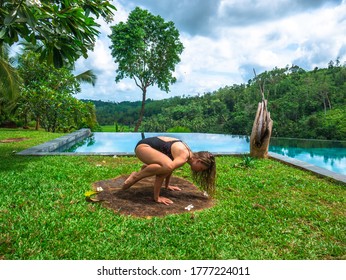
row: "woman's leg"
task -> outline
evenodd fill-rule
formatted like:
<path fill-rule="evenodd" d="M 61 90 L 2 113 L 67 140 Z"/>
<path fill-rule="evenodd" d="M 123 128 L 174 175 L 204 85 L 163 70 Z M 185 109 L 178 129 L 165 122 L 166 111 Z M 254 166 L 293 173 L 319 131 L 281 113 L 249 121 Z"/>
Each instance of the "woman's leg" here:
<path fill-rule="evenodd" d="M 125 182 L 123 186 L 123 190 L 130 188 L 134 184 L 142 179 L 150 176 L 159 175 L 168 175 L 171 171 L 172 173 L 171 166 L 172 161 L 169 157 L 145 144 L 140 144 L 136 149 L 136 156 L 145 164 L 139 172 L 133 172 Z"/>

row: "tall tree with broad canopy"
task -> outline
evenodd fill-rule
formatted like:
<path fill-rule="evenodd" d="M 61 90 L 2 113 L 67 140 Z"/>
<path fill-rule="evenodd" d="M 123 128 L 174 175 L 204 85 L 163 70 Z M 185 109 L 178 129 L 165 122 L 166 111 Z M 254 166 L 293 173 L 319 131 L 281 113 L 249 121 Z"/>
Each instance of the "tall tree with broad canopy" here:
<path fill-rule="evenodd" d="M 175 69 L 175 65 L 180 62 L 180 55 L 184 48 L 179 39 L 179 32 L 172 21 L 166 22 L 162 17 L 153 15 L 146 10 L 143 10 L 137 7 L 130 13 L 126 23 L 122 22 L 111 27 L 113 33 L 109 36 L 112 42 L 111 51 L 116 63 L 118 64 L 115 81 L 118 82 L 124 78 L 134 79 L 135 83 L 142 91 L 142 104 L 138 121 L 135 127 L 135 131 L 137 131 L 142 121 L 144 113 L 147 90 L 149 86 L 157 85 L 159 89 L 169 92 L 169 86 L 177 81 L 173 74 Z"/>

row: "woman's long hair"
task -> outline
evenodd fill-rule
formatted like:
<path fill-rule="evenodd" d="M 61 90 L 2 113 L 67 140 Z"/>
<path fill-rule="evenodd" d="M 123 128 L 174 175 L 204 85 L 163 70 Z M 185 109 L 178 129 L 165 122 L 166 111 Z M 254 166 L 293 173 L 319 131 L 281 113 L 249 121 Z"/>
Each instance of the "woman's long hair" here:
<path fill-rule="evenodd" d="M 206 170 L 197 172 L 196 171 L 192 171 L 192 177 L 195 183 L 199 185 L 202 189 L 202 190 L 206 191 L 209 196 L 213 196 L 215 192 L 215 185 L 216 169 L 216 165 L 215 158 L 211 153 L 204 151 L 200 151 L 202 152 L 197 152 L 193 154 L 193 157 L 197 158 L 199 160 L 208 167 Z"/>

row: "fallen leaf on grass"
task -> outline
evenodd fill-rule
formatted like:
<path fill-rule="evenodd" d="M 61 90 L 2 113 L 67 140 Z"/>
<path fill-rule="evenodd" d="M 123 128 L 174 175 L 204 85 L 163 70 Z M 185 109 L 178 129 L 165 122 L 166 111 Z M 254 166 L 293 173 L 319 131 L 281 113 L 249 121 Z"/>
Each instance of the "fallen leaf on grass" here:
<path fill-rule="evenodd" d="M 97 202 L 102 201 L 96 197 L 91 197 L 94 195 L 98 193 L 98 191 L 87 191 L 86 193 L 85 191 L 85 196 L 87 201 L 90 202 Z"/>
<path fill-rule="evenodd" d="M 263 210 L 266 211 L 266 208 L 263 206 L 259 204 L 255 203 L 254 205 L 253 203 L 253 208 L 258 209 L 258 208 Z"/>
<path fill-rule="evenodd" d="M 89 197 L 98 193 L 97 191 L 87 191 L 86 193 L 85 191 L 85 196 L 88 197 Z"/>

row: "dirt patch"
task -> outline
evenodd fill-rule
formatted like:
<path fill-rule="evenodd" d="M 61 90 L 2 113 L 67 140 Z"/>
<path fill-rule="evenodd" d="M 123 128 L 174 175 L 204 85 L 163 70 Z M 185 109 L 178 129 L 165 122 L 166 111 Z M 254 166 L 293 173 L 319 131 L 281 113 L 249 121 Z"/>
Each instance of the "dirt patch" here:
<path fill-rule="evenodd" d="M 29 138 L 7 138 L 9 139 L 0 140 L 0 143 L 6 143 L 19 142 L 31 139 Z"/>
<path fill-rule="evenodd" d="M 160 217 L 171 214 L 176 214 L 196 211 L 212 207 L 214 204 L 214 200 L 208 197 L 194 185 L 185 179 L 173 176 L 170 181 L 170 184 L 181 188 L 181 191 L 170 191 L 163 187 L 161 190 L 160 195 L 170 199 L 175 203 L 168 205 L 160 204 L 155 202 L 153 199 L 153 186 L 155 177 L 146 178 L 135 184 L 129 189 L 125 191 L 121 190 L 122 185 L 129 175 L 123 175 L 112 179 L 95 182 L 93 185 L 93 190 L 98 190 L 102 187 L 102 191 L 93 197 L 100 201 L 104 206 L 115 211 L 116 212 L 125 215 L 129 215 L 137 217 L 145 217 L 160 216 Z"/>

